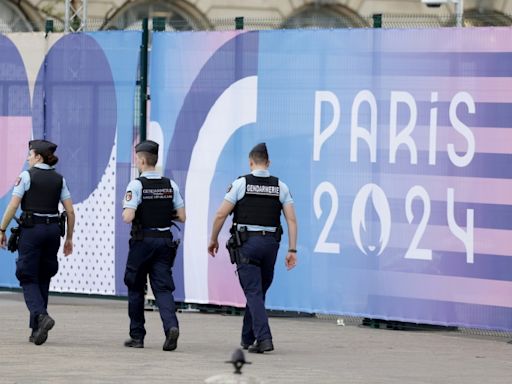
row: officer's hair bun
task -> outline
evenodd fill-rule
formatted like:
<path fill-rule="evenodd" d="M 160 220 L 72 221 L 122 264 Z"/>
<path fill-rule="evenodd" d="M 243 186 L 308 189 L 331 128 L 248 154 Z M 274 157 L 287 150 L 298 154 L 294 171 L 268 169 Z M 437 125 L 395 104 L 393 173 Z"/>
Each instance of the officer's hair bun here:
<path fill-rule="evenodd" d="M 59 158 L 52 153 L 48 153 L 48 152 L 42 155 L 45 163 L 49 165 L 52 166 L 53 166 L 58 163 Z"/>

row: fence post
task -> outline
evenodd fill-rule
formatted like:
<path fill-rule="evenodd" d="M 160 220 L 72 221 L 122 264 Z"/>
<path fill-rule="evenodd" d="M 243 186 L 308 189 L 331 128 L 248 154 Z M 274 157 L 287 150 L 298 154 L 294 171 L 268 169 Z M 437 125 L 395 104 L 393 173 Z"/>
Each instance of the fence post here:
<path fill-rule="evenodd" d="M 236 17 L 235 20 L 235 26 L 236 30 L 243 30 L 244 28 L 244 17 Z"/>
<path fill-rule="evenodd" d="M 140 141 L 146 140 L 147 130 L 147 85 L 148 63 L 148 19 L 144 17 L 142 25 L 143 29 L 142 34 L 142 40 L 140 50 L 140 71 L 139 75 L 140 95 Z"/>
<path fill-rule="evenodd" d="M 373 28 L 382 28 L 382 14 L 374 14 L 372 15 L 373 21 Z"/>
<path fill-rule="evenodd" d="M 166 19 L 163 17 L 154 17 L 153 20 L 153 31 L 156 32 L 160 32 L 165 31 L 165 25 Z"/>
<path fill-rule="evenodd" d="M 47 36 L 49 33 L 54 31 L 54 24 L 53 19 L 46 19 L 45 22 L 45 32 Z"/>

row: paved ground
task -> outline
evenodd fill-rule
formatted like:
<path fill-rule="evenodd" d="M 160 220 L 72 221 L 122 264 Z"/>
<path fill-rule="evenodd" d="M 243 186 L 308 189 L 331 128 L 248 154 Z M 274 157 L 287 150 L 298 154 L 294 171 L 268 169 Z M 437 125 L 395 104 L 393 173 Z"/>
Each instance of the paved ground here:
<path fill-rule="evenodd" d="M 177 351 L 162 352 L 163 336 L 158 312 L 146 312 L 147 334 L 144 349 L 135 350 L 123 347 L 123 342 L 127 337 L 128 322 L 126 301 L 118 300 L 55 296 L 50 297 L 50 312 L 57 322 L 50 334 L 47 344 L 36 346 L 28 342 L 28 314 L 20 293 L 0 292 L 0 383 L 203 383 L 211 376 L 231 373 L 232 367 L 224 363 L 238 345 L 241 317 L 200 313 L 180 313 L 181 334 Z M 338 326 L 335 321 L 306 318 L 270 318 L 276 350 L 268 355 L 245 354 L 252 364 L 244 367 L 244 377 L 251 377 L 265 383 L 419 383 L 510 384 L 512 380 L 512 345 L 503 337 L 479 336 L 447 331 L 395 331 L 362 327 L 354 325 Z"/>

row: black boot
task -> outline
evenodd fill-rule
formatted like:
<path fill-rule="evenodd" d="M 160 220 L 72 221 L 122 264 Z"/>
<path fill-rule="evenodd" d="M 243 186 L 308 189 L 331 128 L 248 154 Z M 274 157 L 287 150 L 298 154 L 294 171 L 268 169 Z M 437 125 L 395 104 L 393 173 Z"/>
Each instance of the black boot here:
<path fill-rule="evenodd" d="M 48 331 L 52 329 L 56 322 L 47 314 L 40 314 L 37 318 L 38 327 L 33 334 L 33 341 L 35 345 L 40 345 L 45 343 L 48 337 Z"/>
<path fill-rule="evenodd" d="M 166 339 L 163 345 L 163 350 L 166 351 L 172 351 L 176 349 L 177 347 L 177 342 L 179 335 L 179 329 L 176 327 L 172 327 L 167 331 L 166 335 Z"/>
<path fill-rule="evenodd" d="M 130 338 L 124 342 L 124 346 L 126 347 L 137 348 L 144 348 L 144 343 L 142 339 L 136 339 Z"/>
<path fill-rule="evenodd" d="M 253 353 L 260 353 L 269 352 L 274 350 L 272 339 L 268 339 L 257 342 L 248 348 L 248 352 Z"/>
<path fill-rule="evenodd" d="M 248 350 L 248 348 L 254 343 L 245 343 L 243 340 L 240 344 L 240 345 L 244 350 Z"/>

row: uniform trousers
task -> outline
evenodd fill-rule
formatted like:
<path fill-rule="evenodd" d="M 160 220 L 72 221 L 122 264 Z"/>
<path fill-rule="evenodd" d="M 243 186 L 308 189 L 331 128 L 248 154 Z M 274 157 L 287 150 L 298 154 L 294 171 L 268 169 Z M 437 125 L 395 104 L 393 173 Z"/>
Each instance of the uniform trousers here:
<path fill-rule="evenodd" d="M 27 228 L 22 227 L 19 240 L 18 257 L 16 261 L 16 275 L 22 288 L 25 302 L 30 313 L 30 319 L 29 326 L 34 330 L 38 329 L 37 318 L 40 314 L 47 314 L 48 298 L 49 294 L 50 280 L 58 272 L 58 260 L 57 255 L 60 244 L 60 229 L 58 223 L 52 223 L 48 224 L 35 224 L 33 227 Z"/>
<path fill-rule="evenodd" d="M 237 269 L 239 280 L 247 301 L 244 317 L 241 338 L 243 344 L 252 344 L 256 339 L 258 342 L 272 338 L 268 318 L 265 307 L 265 299 L 266 293 L 272 283 L 274 272 L 274 268 L 277 256 L 279 245 L 274 235 L 272 233 L 264 235 L 251 236 L 242 244 L 240 261 L 237 265 Z"/>
<path fill-rule="evenodd" d="M 143 340 L 146 333 L 145 327 L 144 304 L 145 287 L 148 273 L 151 286 L 159 311 L 165 335 L 171 327 L 178 327 L 178 322 L 173 294 L 175 287 L 172 274 L 172 268 L 176 254 L 176 249 L 171 238 L 146 238 L 142 240 L 130 240 L 130 247 L 125 274 L 124 281 L 128 288 L 128 310 L 130 321 L 130 335 L 131 339 Z"/>

